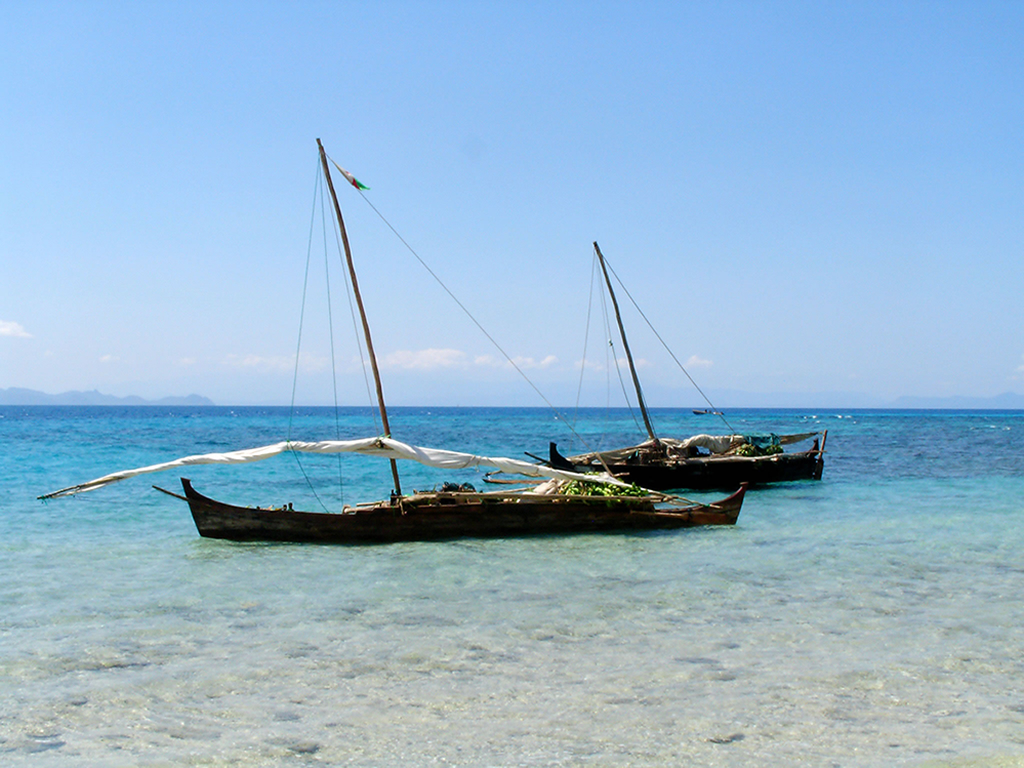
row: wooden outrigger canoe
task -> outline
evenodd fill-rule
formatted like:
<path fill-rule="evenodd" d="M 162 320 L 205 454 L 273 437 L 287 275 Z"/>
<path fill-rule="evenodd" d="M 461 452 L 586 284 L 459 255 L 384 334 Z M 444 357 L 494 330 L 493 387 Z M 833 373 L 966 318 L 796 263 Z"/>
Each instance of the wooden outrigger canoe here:
<path fill-rule="evenodd" d="M 342 513 L 302 512 L 289 508 L 263 509 L 237 506 L 217 501 L 196 491 L 189 480 L 182 477 L 184 496 L 162 489 L 157 489 L 187 501 L 200 536 L 225 540 L 331 543 L 372 543 L 555 534 L 659 530 L 712 525 L 734 525 L 739 516 L 746 487 L 715 503 L 683 503 L 658 493 L 644 496 L 588 496 L 526 492 L 484 493 L 462 491 L 419 493 L 347 508 Z"/>
<path fill-rule="evenodd" d="M 783 482 L 821 479 L 824 465 L 824 448 L 827 430 L 815 436 L 811 447 L 805 450 L 759 455 L 740 455 L 735 452 L 692 456 L 685 450 L 674 450 L 680 441 L 661 439 L 656 443 L 652 441 L 627 449 L 562 457 L 552 444 L 549 465 L 577 472 L 607 471 L 617 479 L 646 488 L 662 491 L 674 489 L 710 490 L 735 488 L 742 482 L 752 487 Z"/>
<path fill-rule="evenodd" d="M 802 480 L 820 480 L 823 472 L 826 430 L 796 435 L 772 435 L 775 453 L 763 455 L 752 445 L 743 446 L 752 450 L 744 456 L 740 444 L 755 438 L 741 435 L 713 436 L 701 435 L 684 440 L 661 438 L 655 432 L 626 334 L 615 293 L 605 260 L 598 243 L 593 242 L 594 248 L 611 301 L 648 440 L 639 445 L 566 457 L 559 455 L 551 443 L 548 466 L 580 472 L 604 471 L 621 480 L 654 490 L 687 489 L 701 490 L 733 488 L 743 482 L 751 486 Z M 699 438 L 722 442 L 719 452 L 701 453 L 690 445 Z M 787 453 L 780 450 L 782 445 L 799 443 L 814 438 L 810 448 Z M 692 410 L 694 414 L 724 416 L 723 412 L 713 409 Z"/>

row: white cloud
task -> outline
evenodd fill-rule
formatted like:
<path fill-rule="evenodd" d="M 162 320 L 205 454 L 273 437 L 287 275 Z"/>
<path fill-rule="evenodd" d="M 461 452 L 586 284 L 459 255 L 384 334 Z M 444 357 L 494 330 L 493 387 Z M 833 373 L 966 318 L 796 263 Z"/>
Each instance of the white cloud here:
<path fill-rule="evenodd" d="M 187 367 L 195 365 L 198 361 L 194 358 L 189 357 L 185 358 L 182 358 L 177 361 L 178 365 Z"/>
<path fill-rule="evenodd" d="M 696 355 L 692 355 L 687 361 L 686 366 L 692 368 L 709 368 L 713 366 L 713 361 L 704 359 Z"/>
<path fill-rule="evenodd" d="M 459 350 L 451 349 L 425 349 L 420 351 L 399 350 L 385 356 L 383 360 L 383 367 L 390 368 L 398 368 L 410 370 L 425 370 L 447 368 L 463 367 L 467 364 L 465 353 Z"/>
<path fill-rule="evenodd" d="M 497 358 L 491 355 L 483 355 L 475 358 L 473 362 L 478 366 L 492 367 L 496 368 L 501 367 L 509 367 L 513 365 L 521 370 L 549 368 L 558 362 L 558 358 L 553 355 L 549 355 L 538 362 L 534 357 L 522 356 L 513 357 L 510 362 L 507 360 Z"/>
<path fill-rule="evenodd" d="M 9 337 L 28 338 L 33 338 L 19 323 L 10 321 L 0 321 L 0 337 L 5 336 Z"/>
<path fill-rule="evenodd" d="M 1015 369 L 1015 373 L 1013 378 L 1018 379 L 1024 379 L 1024 362 L 1023 362 Z M 1024 354 L 1022 355 L 1022 361 L 1024 361 Z"/>
<path fill-rule="evenodd" d="M 533 357 L 524 357 L 520 356 L 513 358 L 513 362 L 519 369 L 542 369 L 547 368 L 558 362 L 557 356 L 549 355 L 537 362 Z"/>
<path fill-rule="evenodd" d="M 246 369 L 253 369 L 266 372 L 273 372 L 288 371 L 293 369 L 294 361 L 290 358 L 278 356 L 274 357 L 266 357 L 254 354 L 236 354 L 232 353 L 225 357 L 223 364 L 233 368 Z"/>
<path fill-rule="evenodd" d="M 100 357 L 99 360 L 103 363 L 107 363 L 116 362 L 121 359 L 116 356 L 108 354 Z"/>

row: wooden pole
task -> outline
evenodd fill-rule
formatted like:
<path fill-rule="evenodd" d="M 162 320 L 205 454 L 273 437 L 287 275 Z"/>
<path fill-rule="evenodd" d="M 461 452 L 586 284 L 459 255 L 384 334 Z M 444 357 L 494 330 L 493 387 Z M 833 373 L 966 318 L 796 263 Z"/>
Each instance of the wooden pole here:
<path fill-rule="evenodd" d="M 605 263 L 603 255 L 596 240 L 593 244 L 601 267 L 612 302 L 623 345 L 638 398 L 638 402 L 649 437 L 657 444 L 658 440 L 648 414 L 642 390 L 621 318 L 616 298 Z"/>
<path fill-rule="evenodd" d="M 387 415 L 378 366 L 373 347 L 369 325 L 360 292 L 346 229 L 330 173 L 326 154 L 319 137 L 317 141 L 321 161 L 339 225 L 348 268 L 357 305 L 359 310 L 376 387 L 376 392 L 385 437 L 392 437 Z M 396 461 L 390 460 L 396 495 L 401 496 L 401 486 Z"/>

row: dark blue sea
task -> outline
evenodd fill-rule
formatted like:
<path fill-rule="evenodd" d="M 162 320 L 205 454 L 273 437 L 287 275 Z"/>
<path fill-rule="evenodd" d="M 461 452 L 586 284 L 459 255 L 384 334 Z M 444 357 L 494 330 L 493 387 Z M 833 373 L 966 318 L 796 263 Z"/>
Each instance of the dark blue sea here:
<path fill-rule="evenodd" d="M 180 489 L 178 474 L 148 475 L 73 498 L 39 502 L 38 495 L 119 470 L 205 452 L 226 451 L 292 439 L 354 438 L 378 434 L 371 411 L 360 409 L 101 407 L 2 407 L 0 413 L 0 762 L 4 766 L 985 766 L 1024 766 L 1024 412 L 752 410 L 725 414 L 736 431 L 796 432 L 828 428 L 824 479 L 751 491 L 737 526 L 650 533 L 362 546 L 239 544 L 199 539 L 185 504 L 150 488 Z M 638 441 L 641 435 L 628 412 L 585 411 L 558 418 L 548 409 L 397 408 L 391 415 L 393 435 L 409 443 L 495 455 L 546 454 L 550 439 L 565 453 Z M 280 458 L 242 467 L 197 466 L 187 472 L 199 490 L 227 502 L 318 509 L 383 498 L 391 489 L 387 463 L 361 456 Z M 681 410 L 655 410 L 656 427 L 664 437 L 726 431 L 717 419 Z M 479 472 L 452 473 L 402 466 L 404 489 L 429 488 L 451 479 L 481 485 Z"/>

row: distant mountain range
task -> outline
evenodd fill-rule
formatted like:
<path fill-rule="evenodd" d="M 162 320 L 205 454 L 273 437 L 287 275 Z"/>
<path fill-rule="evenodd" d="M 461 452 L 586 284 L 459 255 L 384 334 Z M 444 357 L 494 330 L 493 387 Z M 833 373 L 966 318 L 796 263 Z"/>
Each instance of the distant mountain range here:
<path fill-rule="evenodd" d="M 101 405 L 148 405 L 209 406 L 215 404 L 207 398 L 194 394 L 183 397 L 167 397 L 155 400 L 149 400 L 136 396 L 119 397 L 103 394 L 95 390 L 86 392 L 70 391 L 58 394 L 50 394 L 23 388 L 0 389 L 0 405 L 67 405 L 78 406 Z"/>
<path fill-rule="evenodd" d="M 1024 394 L 1006 393 L 990 397 L 967 397 L 963 396 L 935 397 L 904 396 L 894 400 L 886 400 L 853 393 L 791 393 L 759 394 L 734 391 L 715 393 L 717 406 L 728 408 L 784 408 L 807 409 L 835 408 L 872 409 L 905 409 L 1024 410 Z M 53 394 L 22 388 L 0 389 L 0 405 L 62 405 L 71 406 L 116 405 L 213 406 L 214 402 L 205 397 L 194 394 L 183 397 L 167 397 L 155 400 L 149 400 L 136 396 L 118 397 L 101 393 L 95 390 L 86 392 L 75 391 Z M 686 408 L 685 403 L 674 407 Z M 670 399 L 679 399 L 675 393 Z"/>

